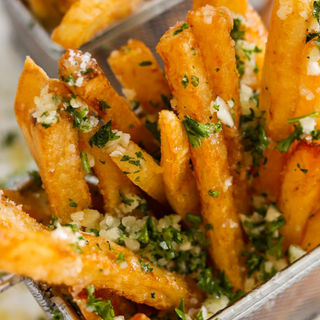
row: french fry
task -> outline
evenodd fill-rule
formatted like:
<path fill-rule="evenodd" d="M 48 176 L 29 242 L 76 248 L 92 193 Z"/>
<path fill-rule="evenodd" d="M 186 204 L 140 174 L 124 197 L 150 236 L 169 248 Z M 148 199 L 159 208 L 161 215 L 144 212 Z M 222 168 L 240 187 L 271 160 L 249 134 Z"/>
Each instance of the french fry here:
<path fill-rule="evenodd" d="M 139 313 L 135 315 L 129 320 L 149 320 L 151 319 L 144 314 Z"/>
<path fill-rule="evenodd" d="M 125 88 L 124 92 L 128 100 L 134 100 L 140 103 L 141 107 L 149 114 L 157 113 L 162 109 L 170 107 L 170 90 L 166 80 L 162 71 L 150 50 L 144 43 L 138 40 L 129 40 L 127 44 L 118 50 L 112 52 L 108 60 L 109 65 L 120 83 Z"/>
<path fill-rule="evenodd" d="M 151 156 L 137 145 L 130 141 L 130 142 L 124 154 L 119 154 L 111 156 L 110 157 L 114 163 L 118 166 L 121 171 L 126 173 L 126 175 L 133 183 L 139 187 L 154 199 L 163 204 L 167 206 L 167 202 L 163 185 L 162 178 L 163 168 L 160 167 Z"/>
<path fill-rule="evenodd" d="M 227 152 L 222 132 L 211 134 L 209 138 L 202 139 L 199 147 L 191 149 L 191 156 L 197 182 L 202 209 L 202 215 L 205 223 L 210 223 L 214 229 L 207 232 L 211 246 L 208 250 L 216 265 L 221 270 L 225 270 L 226 275 L 234 287 L 238 288 L 242 287 L 241 253 L 243 248 L 242 232 L 232 192 L 232 188 L 228 188 L 228 181 L 230 181 L 230 173 L 228 165 Z M 164 60 L 166 74 L 172 93 L 175 98 L 174 103 L 182 121 L 186 115 L 203 124 L 217 122 L 216 114 L 211 115 L 209 109 L 213 96 L 207 85 L 207 80 L 201 54 L 193 55 L 194 50 L 201 51 L 190 29 L 182 29 L 183 23 L 179 22 L 165 33 L 157 47 L 158 52 Z M 198 78 L 198 85 L 194 86 L 190 83 L 184 87 L 182 81 L 186 75 L 190 78 L 194 76 Z M 215 192 L 219 192 L 217 197 L 209 196 Z"/>
<path fill-rule="evenodd" d="M 226 140 L 230 170 L 233 178 L 234 199 L 235 199 L 239 212 L 247 212 L 249 203 L 250 202 L 247 181 L 246 166 L 244 165 L 242 139 L 239 128 L 241 112 L 238 75 L 236 64 L 235 50 L 233 45 L 234 41 L 230 37 L 233 21 L 229 10 L 225 8 L 214 8 L 210 5 L 196 10 L 191 10 L 187 15 L 187 21 L 189 26 L 195 37 L 200 49 L 198 54 L 202 54 L 203 59 L 208 78 L 208 85 L 214 97 L 218 96 L 226 102 L 232 100 L 234 105 L 231 112 L 233 113 L 233 126 L 223 124 L 223 130 Z M 219 30 L 218 34 L 215 30 Z"/>
<path fill-rule="evenodd" d="M 78 48 L 96 35 L 100 31 L 108 27 L 110 23 L 126 16 L 133 12 L 142 1 L 143 0 L 103 0 L 99 1 L 81 0 L 74 3 L 68 11 L 67 11 L 60 24 L 52 33 L 52 40 L 66 49 L 70 48 L 74 49 Z"/>
<path fill-rule="evenodd" d="M 266 111 L 266 128 L 267 136 L 273 139 L 275 142 L 287 137 L 290 133 L 291 128 L 287 124 L 287 120 L 293 117 L 299 93 L 300 78 L 302 63 L 301 53 L 304 48 L 308 31 L 308 27 L 313 16 L 313 1 L 308 1 L 304 2 L 298 1 L 293 1 L 289 3 L 287 8 L 280 0 L 275 0 L 273 10 L 266 51 L 261 83 L 261 108 Z"/>
<path fill-rule="evenodd" d="M 56 1 L 56 5 L 59 11 L 64 14 L 65 13 L 66 13 L 73 4 L 79 1 L 80 0 L 54 0 Z"/>
<path fill-rule="evenodd" d="M 300 244 L 302 240 L 305 227 L 309 216 L 313 214 L 319 207 L 318 200 L 320 192 L 320 168 L 319 164 L 320 146 L 317 144 L 311 144 L 301 141 L 292 152 L 289 159 L 283 175 L 283 179 L 280 196 L 278 203 L 280 209 L 283 213 L 286 223 L 280 231 L 284 236 L 284 247 L 286 248 L 291 244 Z"/>
<path fill-rule="evenodd" d="M 164 188 L 168 201 L 175 212 L 185 219 L 187 213 L 200 213 L 200 206 L 197 188 L 196 181 L 191 169 L 189 146 L 187 135 L 183 126 L 179 119 L 170 111 L 164 110 L 160 112 L 159 123 L 161 134 L 161 167 L 164 169 L 163 174 L 163 178 Z"/>
<path fill-rule="evenodd" d="M 105 212 L 115 214 L 117 209 L 122 202 L 122 199 L 119 193 L 120 190 L 124 194 L 128 193 L 137 194 L 141 194 L 140 190 L 126 176 L 112 160 L 106 152 L 96 146 L 91 147 L 89 143 L 90 139 L 101 127 L 100 124 L 89 133 L 79 132 L 80 142 L 80 148 L 82 152 L 90 154 L 94 157 L 95 163 L 93 169 L 99 180 L 98 186 L 104 200 L 104 206 Z"/>
<path fill-rule="evenodd" d="M 308 251 L 308 252 L 312 250 L 320 244 L 320 232 L 319 234 L 320 226 L 320 216 L 319 211 L 309 216 L 307 222 L 301 246 L 304 250 Z"/>
<path fill-rule="evenodd" d="M 245 15 L 246 12 L 248 7 L 248 1 L 246 0 L 193 0 L 193 8 L 196 9 L 208 5 L 208 4 L 215 7 L 219 7 L 223 6 L 229 8 L 230 10 L 239 14 Z"/>
<path fill-rule="evenodd" d="M 136 116 L 127 102 L 121 97 L 115 91 L 99 66 L 88 54 L 83 55 L 81 51 L 68 50 L 59 61 L 60 77 L 65 80 L 66 85 L 78 96 L 80 96 L 90 107 L 95 112 L 99 114 L 107 124 L 111 119 L 113 128 L 120 130 L 131 135 L 132 140 L 136 143 L 140 143 L 145 147 L 148 152 L 152 153 L 159 149 L 158 143 L 151 134 Z M 82 70 L 86 74 L 81 73 Z"/>
<path fill-rule="evenodd" d="M 1 253 L 0 268 L 5 271 L 27 276 L 47 283 L 59 285 L 63 284 L 74 287 L 82 288 L 91 285 L 98 289 L 106 288 L 111 292 L 129 299 L 135 302 L 149 305 L 158 309 L 171 310 L 179 306 L 181 298 L 185 298 L 187 308 L 199 306 L 202 300 L 202 294 L 192 279 L 168 271 L 152 265 L 153 271 L 147 273 L 142 269 L 137 256 L 127 249 L 111 242 L 107 243 L 104 238 L 82 234 L 88 243 L 81 248 L 82 253 L 76 251 L 74 247 L 66 240 L 64 241 L 57 237 L 53 237 L 51 231 L 41 230 L 42 226 L 37 224 L 34 220 L 17 208 L 8 200 L 0 199 L 0 240 L 0 249 Z M 7 216 L 3 212 L 10 209 L 20 211 L 17 215 L 16 211 L 11 228 L 3 227 L 7 220 Z M 121 252 L 124 256 L 125 264 L 116 263 Z M 22 233 L 20 220 L 26 225 Z M 154 299 L 149 293 L 155 292 Z M 40 229 L 36 232 L 31 230 Z"/>
<path fill-rule="evenodd" d="M 37 164 L 49 202 L 50 211 L 65 223 L 70 221 L 69 215 L 75 211 L 84 209 L 91 205 L 91 199 L 88 187 L 85 180 L 85 173 L 82 169 L 81 164 L 80 154 L 78 146 L 78 134 L 77 130 L 73 128 L 71 119 L 64 113 L 60 114 L 60 120 L 47 128 L 44 127 L 33 118 L 32 113 L 37 109 L 33 98 L 40 97 L 43 84 L 48 86 L 48 91 L 61 97 L 69 95 L 69 91 L 63 84 L 56 80 L 50 80 L 46 75 L 41 68 L 37 67 L 31 59 L 27 58 L 24 70 L 20 78 L 15 103 L 15 110 L 18 121 L 25 135 L 26 141 Z"/>

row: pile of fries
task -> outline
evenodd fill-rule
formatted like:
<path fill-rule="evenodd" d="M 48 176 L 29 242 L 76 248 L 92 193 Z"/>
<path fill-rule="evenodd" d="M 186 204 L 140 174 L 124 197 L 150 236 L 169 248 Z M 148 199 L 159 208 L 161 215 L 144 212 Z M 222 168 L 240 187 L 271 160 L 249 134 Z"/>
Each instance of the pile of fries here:
<path fill-rule="evenodd" d="M 52 30 L 52 40 L 66 49 L 71 48 L 78 48 L 106 29 L 113 23 L 130 15 L 142 4 L 144 0 L 57 0 L 26 0 L 27 4 L 36 17 L 47 29 Z"/>
<path fill-rule="evenodd" d="M 148 48 L 141 41 L 132 40 L 109 56 L 108 62 L 123 88 L 124 98 L 115 91 L 94 58 L 88 53 L 70 49 L 59 60 L 59 80 L 51 79 L 28 56 L 19 82 L 15 104 L 17 120 L 39 169 L 38 183 L 45 191 L 48 204 L 42 199 L 30 201 L 31 195 L 3 189 L 0 204 L 0 269 L 54 285 L 64 285 L 87 319 L 110 319 L 117 317 L 140 319 L 190 319 L 203 320 L 232 303 L 319 244 L 320 212 L 320 147 L 317 143 L 320 133 L 319 109 L 320 91 L 320 61 L 319 19 L 320 1 L 275 0 L 269 35 L 259 16 L 245 0 L 194 0 L 194 9 L 187 14 L 186 21 L 178 22 L 163 35 L 156 49 L 165 63 L 165 76 Z M 97 188 L 87 183 L 86 174 L 94 174 L 99 180 Z"/>

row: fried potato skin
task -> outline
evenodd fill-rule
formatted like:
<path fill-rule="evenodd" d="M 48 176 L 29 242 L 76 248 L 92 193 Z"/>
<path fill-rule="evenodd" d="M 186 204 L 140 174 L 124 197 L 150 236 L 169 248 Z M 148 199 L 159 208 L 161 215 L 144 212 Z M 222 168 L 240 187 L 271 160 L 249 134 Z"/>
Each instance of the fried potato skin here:
<path fill-rule="evenodd" d="M 207 232 L 211 246 L 208 251 L 219 269 L 225 271 L 228 278 L 234 287 L 241 288 L 243 279 L 241 270 L 242 262 L 241 253 L 244 246 L 240 224 L 236 206 L 233 199 L 232 188 L 226 188 L 225 182 L 230 176 L 226 148 L 223 133 L 219 132 L 201 140 L 202 144 L 199 148 L 190 148 L 192 161 L 196 178 L 202 209 L 202 215 L 205 223 L 210 223 L 214 229 Z M 158 52 L 164 60 L 166 75 L 175 100 L 176 108 L 182 121 L 185 115 L 191 116 L 200 123 L 217 122 L 216 114 L 210 116 L 209 107 L 213 97 L 206 84 L 207 80 L 201 55 L 193 55 L 192 49 L 200 50 L 190 29 L 187 29 L 174 36 L 174 31 L 181 27 L 183 23 L 179 22 L 165 33 L 157 47 Z M 185 74 L 194 75 L 199 78 L 199 85 L 195 87 L 191 85 L 183 87 L 181 82 Z M 219 196 L 214 198 L 207 194 L 209 190 L 219 190 Z"/>
<path fill-rule="evenodd" d="M 34 102 L 34 98 L 40 95 L 41 90 L 45 85 L 49 85 L 49 91 L 62 97 L 69 95 L 69 90 L 61 83 L 57 80 L 50 80 L 39 67 L 37 67 L 31 59 L 27 58 L 24 71 L 20 77 L 15 105 L 15 110 L 18 122 L 21 127 L 33 157 L 39 168 L 40 175 L 48 198 L 50 210 L 53 214 L 62 219 L 63 223 L 70 223 L 70 214 L 78 210 L 82 210 L 91 205 L 91 199 L 88 187 L 85 180 L 85 173 L 82 169 L 81 165 L 80 152 L 78 146 L 78 134 L 77 130 L 73 128 L 72 122 L 68 115 L 64 113 L 60 113 L 60 121 L 47 128 L 45 128 L 32 117 L 32 113 L 36 110 L 36 106 Z M 69 205 L 71 198 L 77 205 L 77 209 Z"/>
<path fill-rule="evenodd" d="M 78 48 L 96 35 L 100 31 L 108 27 L 111 22 L 124 17 L 133 12 L 142 1 L 143 0 L 103 0 L 99 1 L 85 0 L 81 0 L 74 3 L 64 16 L 59 26 L 54 31 L 52 35 L 52 40 L 66 49 L 70 48 L 74 49 Z"/>
<path fill-rule="evenodd" d="M 320 231 L 319 233 L 320 227 L 320 216 L 319 211 L 314 214 L 310 216 L 308 218 L 304 234 L 303 239 L 301 243 L 301 247 L 305 250 L 309 252 L 319 245 L 320 243 Z"/>
<path fill-rule="evenodd" d="M 214 7 L 219 7 L 223 6 L 228 8 L 232 11 L 239 14 L 245 15 L 246 11 L 248 7 L 248 1 L 246 0 L 193 0 L 193 8 L 196 9 L 208 5 L 210 5 Z"/>
<path fill-rule="evenodd" d="M 234 113 L 234 126 L 231 128 L 223 123 L 223 130 L 226 141 L 230 171 L 233 178 L 234 199 L 235 199 L 239 212 L 244 213 L 248 211 L 250 202 L 247 181 L 246 167 L 238 163 L 244 164 L 243 154 L 242 137 L 240 133 L 239 126 L 241 112 L 241 108 L 239 90 L 239 75 L 236 66 L 236 60 L 234 46 L 234 42 L 230 36 L 230 32 L 233 25 L 233 20 L 229 10 L 225 8 L 216 8 L 208 5 L 200 9 L 188 11 L 187 20 L 188 24 L 193 33 L 200 48 L 199 54 L 202 54 L 208 78 L 208 86 L 213 94 L 213 96 L 219 96 L 226 102 L 233 99 L 236 103 L 232 109 Z M 212 23 L 208 23 L 210 18 Z M 219 33 L 214 31 L 219 29 Z"/>
<path fill-rule="evenodd" d="M 123 202 L 118 192 L 126 193 L 141 194 L 140 190 L 130 180 L 118 167 L 112 160 L 108 154 L 101 149 L 95 146 L 91 147 L 89 143 L 90 138 L 102 127 L 98 125 L 89 133 L 79 132 L 80 142 L 80 147 L 81 151 L 91 154 L 95 160 L 95 164 L 93 169 L 99 180 L 98 184 L 99 190 L 103 197 L 104 201 L 104 211 L 112 214 L 116 214 L 116 208 Z"/>
<path fill-rule="evenodd" d="M 123 87 L 127 90 L 133 90 L 135 94 L 134 100 L 138 101 L 147 114 L 152 114 L 157 113 L 161 110 L 167 107 L 164 101 L 163 95 L 169 102 L 170 98 L 170 90 L 162 70 L 155 59 L 149 48 L 142 42 L 138 40 L 129 40 L 128 43 L 119 50 L 113 51 L 108 59 L 108 62 L 113 72 Z M 152 65 L 140 65 L 144 62 L 148 62 Z"/>
<path fill-rule="evenodd" d="M 163 204 L 167 206 L 167 202 L 163 185 L 162 177 L 163 169 L 155 161 L 151 156 L 137 145 L 131 141 L 130 141 L 124 156 L 121 155 L 113 156 L 111 158 L 113 162 L 117 165 L 122 172 L 127 172 L 126 176 L 136 185 L 139 187 L 154 199 Z M 140 165 L 138 166 L 130 161 L 140 161 Z M 124 160 L 123 157 L 126 156 L 130 157 L 130 160 Z M 142 157 L 137 156 L 141 153 Z"/>
<path fill-rule="evenodd" d="M 164 169 L 163 174 L 163 180 L 164 188 L 168 201 L 175 212 L 185 219 L 187 213 L 200 213 L 200 205 L 196 182 L 196 181 L 191 169 L 190 159 L 189 144 L 186 132 L 182 124 L 175 114 L 170 111 L 164 110 L 160 112 L 159 125 L 161 133 L 161 167 Z"/>
<path fill-rule="evenodd" d="M 81 290 L 89 285 L 94 285 L 96 289 L 108 288 L 111 292 L 124 297 L 138 303 L 142 303 L 159 309 L 170 310 L 179 306 L 181 298 L 185 298 L 187 308 L 198 307 L 203 299 L 202 293 L 193 280 L 151 265 L 153 272 L 147 274 L 142 269 L 137 256 L 129 250 L 110 241 L 111 251 L 105 238 L 82 234 L 88 243 L 82 247 L 82 253 L 77 252 L 73 246 L 67 241 L 60 240 L 51 236 L 51 231 L 41 230 L 42 226 L 20 210 L 20 217 L 15 213 L 11 229 L 5 226 L 7 219 L 3 209 L 9 207 L 13 209 L 14 205 L 8 200 L 0 199 L 0 249 L 1 255 L 0 268 L 7 272 L 12 272 L 52 284 L 64 284 Z M 121 269 L 116 261 L 120 253 L 123 253 L 128 266 Z M 155 292 L 155 298 L 151 298 L 151 292 Z M 24 224 L 22 231 L 18 224 Z M 34 233 L 34 229 L 40 230 Z"/>
<path fill-rule="evenodd" d="M 113 128 L 120 130 L 131 135 L 131 139 L 136 143 L 142 143 L 148 152 L 152 153 L 159 149 L 159 145 L 150 132 L 144 126 L 131 109 L 130 104 L 117 94 L 101 69 L 95 60 L 91 58 L 87 65 L 87 69 L 94 69 L 89 73 L 83 76 L 83 84 L 80 86 L 71 86 L 66 82 L 66 84 L 76 95 L 81 97 L 90 107 L 95 112 L 99 114 L 107 124 L 111 119 Z M 66 52 L 59 61 L 60 78 L 67 78 L 71 73 L 76 81 L 78 77 L 77 72 L 80 72 L 81 59 L 83 56 L 82 52 L 77 50 L 78 51 L 72 51 L 77 55 L 73 58 L 79 63 L 73 66 L 69 60 L 71 51 Z M 99 101 L 103 101 L 111 107 L 104 110 L 100 105 Z"/>
<path fill-rule="evenodd" d="M 319 206 L 317 203 L 320 193 L 320 167 L 319 163 L 320 149 L 320 145 L 313 143 L 311 145 L 301 140 L 293 151 L 289 159 L 286 167 L 284 171 L 283 179 L 280 196 L 278 203 L 280 209 L 283 213 L 286 223 L 282 228 L 280 232 L 284 235 L 284 246 L 285 250 L 290 244 L 300 244 L 302 240 L 305 227 L 309 217 Z M 302 169 L 308 170 L 306 173 L 301 170 Z"/>
<path fill-rule="evenodd" d="M 284 20 L 280 18 L 283 14 L 279 13 L 281 8 L 281 0 L 275 0 L 272 15 L 271 22 L 266 50 L 264 66 L 262 72 L 260 104 L 262 109 L 266 111 L 266 128 L 267 136 L 277 141 L 287 137 L 290 133 L 291 127 L 287 125 L 287 120 L 293 117 L 296 106 L 299 93 L 299 83 L 302 65 L 301 60 L 301 53 L 304 48 L 308 31 L 308 20 L 305 16 L 312 18 L 313 1 L 293 1 L 290 6 L 292 10 Z"/>

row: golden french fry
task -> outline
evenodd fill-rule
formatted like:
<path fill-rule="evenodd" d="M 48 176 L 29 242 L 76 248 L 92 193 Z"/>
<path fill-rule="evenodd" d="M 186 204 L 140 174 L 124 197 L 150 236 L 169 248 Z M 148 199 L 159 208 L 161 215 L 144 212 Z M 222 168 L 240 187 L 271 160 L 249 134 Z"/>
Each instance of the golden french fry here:
<path fill-rule="evenodd" d="M 266 51 L 261 83 L 261 108 L 266 111 L 266 130 L 268 137 L 272 138 L 275 142 L 287 137 L 290 133 L 291 127 L 287 125 L 287 120 L 293 117 L 299 94 L 300 77 L 302 64 L 302 60 L 301 53 L 304 48 L 310 22 L 313 17 L 313 1 L 291 1 L 287 6 L 280 0 L 275 0 L 273 10 Z"/>
<path fill-rule="evenodd" d="M 106 28 L 114 21 L 124 17 L 133 12 L 142 1 L 143 0 L 103 0 L 99 1 L 85 0 L 81 0 L 74 3 L 68 11 L 67 11 L 60 24 L 53 32 L 52 36 L 52 40 L 67 49 L 71 48 L 74 49 L 78 48 L 91 39 L 100 31 Z"/>
<path fill-rule="evenodd" d="M 21 190 L 5 190 L 1 189 L 6 197 L 13 201 L 17 204 L 22 206 L 23 210 L 27 213 L 37 221 L 42 223 L 46 225 L 50 223 L 51 217 L 48 204 L 48 201 L 44 190 L 39 185 L 39 189 L 35 190 L 30 186 L 28 186 Z"/>
<path fill-rule="evenodd" d="M 246 12 L 248 7 L 248 1 L 246 0 L 193 0 L 193 8 L 196 9 L 208 5 L 208 4 L 215 7 L 219 7 L 223 6 L 228 8 L 232 11 L 239 14 L 245 15 Z"/>
<path fill-rule="evenodd" d="M 128 178 L 136 185 L 139 187 L 154 199 L 163 204 L 167 206 L 167 202 L 163 185 L 162 177 L 163 169 L 155 161 L 151 156 L 137 145 L 130 141 L 128 146 L 123 153 L 115 154 L 114 155 L 110 154 L 110 157 L 114 163 L 118 166 L 121 171 L 125 173 Z"/>
<path fill-rule="evenodd" d="M 286 249 L 291 244 L 300 244 L 302 240 L 304 230 L 308 220 L 308 217 L 319 207 L 318 200 L 320 192 L 320 168 L 319 164 L 320 146 L 317 144 L 309 144 L 301 140 L 291 154 L 283 174 L 283 184 L 282 182 L 280 197 L 278 203 L 280 209 L 283 213 L 286 223 L 281 232 L 284 236 L 284 245 Z"/>
<path fill-rule="evenodd" d="M 225 271 L 228 278 L 236 288 L 241 288 L 243 284 L 241 254 L 244 244 L 237 209 L 233 197 L 231 185 L 231 179 L 228 163 L 226 147 L 222 131 L 215 134 L 211 134 L 209 138 L 202 139 L 199 147 L 191 148 L 191 156 L 197 182 L 202 208 L 202 214 L 205 223 L 210 223 L 214 229 L 207 232 L 211 246 L 208 250 L 218 269 Z M 204 65 L 201 55 L 194 55 L 194 50 L 200 50 L 190 29 L 181 27 L 185 24 L 179 22 L 165 33 L 157 47 L 158 52 L 164 60 L 166 75 L 175 100 L 174 101 L 181 120 L 187 115 L 202 124 L 217 122 L 216 114 L 211 114 L 210 107 L 213 96 L 208 88 Z M 186 76 L 190 80 L 192 76 L 198 78 L 198 85 L 186 84 Z"/>
<path fill-rule="evenodd" d="M 104 200 L 104 208 L 106 212 L 114 214 L 119 206 L 122 202 L 122 199 L 120 195 L 120 191 L 124 194 L 129 193 L 138 195 L 142 192 L 131 182 L 112 160 L 106 152 L 96 146 L 91 147 L 89 143 L 90 139 L 102 126 L 98 125 L 89 133 L 79 132 L 80 142 L 80 147 L 81 151 L 94 157 L 94 165 L 93 169 L 99 180 L 98 186 Z"/>
<path fill-rule="evenodd" d="M 57 7 L 60 12 L 64 14 L 65 13 L 66 13 L 73 4 L 81 0 L 55 0 L 56 4 Z"/>
<path fill-rule="evenodd" d="M 69 50 L 59 61 L 60 77 L 65 83 L 76 95 L 81 97 L 90 107 L 95 112 L 99 114 L 107 124 L 111 119 L 113 128 L 130 134 L 133 141 L 144 146 L 148 152 L 152 153 L 159 149 L 158 143 L 134 113 L 131 108 L 128 102 L 118 95 L 95 60 L 88 54 L 84 54 L 80 51 Z M 81 73 L 82 71 L 86 74 Z"/>
<path fill-rule="evenodd" d="M 31 10 L 35 15 L 41 22 L 45 27 L 50 29 L 56 27 L 59 23 L 61 21 L 62 15 L 61 13 L 53 1 L 45 0 L 26 0 L 29 5 Z"/>
<path fill-rule="evenodd" d="M 151 114 L 157 113 L 164 108 L 170 108 L 170 90 L 162 70 L 159 66 L 153 55 L 147 46 L 142 42 L 138 40 L 129 40 L 127 44 L 118 50 L 112 52 L 108 60 L 108 62 L 112 69 L 118 80 L 125 89 L 123 90 L 128 100 L 134 100 L 140 103 L 142 108 L 148 113 Z"/>
<path fill-rule="evenodd" d="M 320 244 L 320 231 L 319 233 L 320 227 L 320 216 L 319 211 L 309 216 L 307 222 L 303 238 L 301 243 L 301 247 L 305 250 L 309 252 Z"/>
<path fill-rule="evenodd" d="M 226 139 L 229 165 L 233 181 L 234 196 L 239 212 L 243 213 L 248 211 L 250 201 L 247 183 L 246 165 L 244 165 L 242 139 L 239 128 L 241 109 L 239 91 L 239 83 L 234 46 L 234 42 L 229 35 L 233 24 L 233 20 L 228 9 L 224 8 L 214 8 L 210 5 L 196 10 L 190 10 L 187 16 L 187 21 L 191 31 L 194 35 L 200 49 L 198 54 L 202 55 L 208 78 L 208 86 L 215 97 L 220 97 L 226 102 L 230 101 L 234 104 L 231 110 L 233 119 L 227 123 L 222 119 L 224 135 Z M 215 30 L 219 30 L 218 34 Z"/>
<path fill-rule="evenodd" d="M 139 314 L 135 314 L 130 320 L 149 320 L 151 319 L 144 314 L 138 313 Z"/>
<path fill-rule="evenodd" d="M 40 175 L 48 198 L 50 211 L 65 223 L 70 221 L 69 215 L 76 210 L 81 210 L 87 208 L 91 203 L 91 199 L 88 187 L 85 180 L 85 173 L 82 169 L 81 165 L 80 152 L 78 146 L 78 132 L 73 127 L 71 119 L 65 114 L 61 112 L 59 121 L 46 128 L 33 117 L 32 113 L 37 109 L 34 101 L 35 97 L 40 97 L 43 89 L 47 86 L 48 94 L 57 95 L 61 97 L 69 95 L 69 91 L 63 84 L 56 80 L 50 80 L 43 71 L 29 58 L 27 58 L 24 70 L 20 78 L 15 103 L 15 110 L 18 122 L 22 129 L 31 152 L 39 168 Z"/>
<path fill-rule="evenodd" d="M 163 174 L 163 178 L 164 188 L 168 201 L 175 212 L 185 219 L 187 213 L 200 213 L 200 206 L 198 192 L 195 178 L 192 172 L 190 161 L 189 145 L 187 135 L 182 124 L 173 112 L 165 110 L 160 112 L 159 123 L 161 134 L 161 167 L 164 169 Z"/>
<path fill-rule="evenodd" d="M 111 242 L 107 243 L 104 238 L 82 234 L 87 242 L 81 249 L 82 254 L 71 245 L 70 240 L 63 240 L 49 231 L 40 229 L 43 227 L 8 201 L 1 197 L 0 204 L 0 249 L 1 253 L 0 268 L 7 272 L 12 272 L 51 284 L 84 287 L 91 285 L 98 289 L 106 288 L 111 292 L 129 299 L 135 302 L 149 305 L 159 309 L 171 310 L 179 306 L 181 298 L 185 298 L 187 308 L 200 306 L 203 297 L 201 291 L 192 279 L 168 271 L 152 265 L 153 271 L 147 273 L 142 269 L 137 256 L 127 249 Z M 14 212 L 12 227 L 3 227 L 8 219 L 4 212 L 10 210 L 19 212 Z M 125 260 L 124 264 L 116 263 L 120 253 Z M 151 297 L 151 292 L 155 292 L 154 297 Z M 26 225 L 22 230 L 21 223 Z"/>

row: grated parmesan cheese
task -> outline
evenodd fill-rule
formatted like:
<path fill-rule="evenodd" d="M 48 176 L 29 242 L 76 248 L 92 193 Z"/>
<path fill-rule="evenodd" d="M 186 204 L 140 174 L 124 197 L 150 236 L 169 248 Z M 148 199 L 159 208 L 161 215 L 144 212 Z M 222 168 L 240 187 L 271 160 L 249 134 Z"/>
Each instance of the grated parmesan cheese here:
<path fill-rule="evenodd" d="M 301 248 L 300 246 L 296 245 L 290 245 L 289 250 L 289 259 L 290 263 L 292 263 L 301 257 L 306 254 L 306 251 Z"/>
<path fill-rule="evenodd" d="M 310 134 L 315 128 L 316 124 L 316 120 L 314 118 L 310 117 L 305 117 L 307 118 L 301 119 L 299 121 L 302 127 L 303 131 L 303 138 L 306 135 Z"/>
<path fill-rule="evenodd" d="M 315 47 L 311 50 L 307 64 L 307 75 L 316 76 L 320 75 L 320 67 L 318 62 L 320 58 L 320 52 L 318 48 L 316 47 Z"/>
<path fill-rule="evenodd" d="M 277 12 L 278 17 L 282 20 L 285 20 L 289 14 L 291 14 L 293 11 L 292 4 L 292 0 L 280 0 L 280 6 L 278 11 Z"/>
<path fill-rule="evenodd" d="M 217 96 L 216 100 L 211 102 L 210 106 L 210 110 L 211 114 L 217 113 L 217 116 L 219 120 L 221 120 L 222 123 L 230 127 L 232 127 L 234 126 L 234 122 L 232 116 L 230 112 L 230 105 L 223 100 L 223 99 L 218 96 Z"/>

